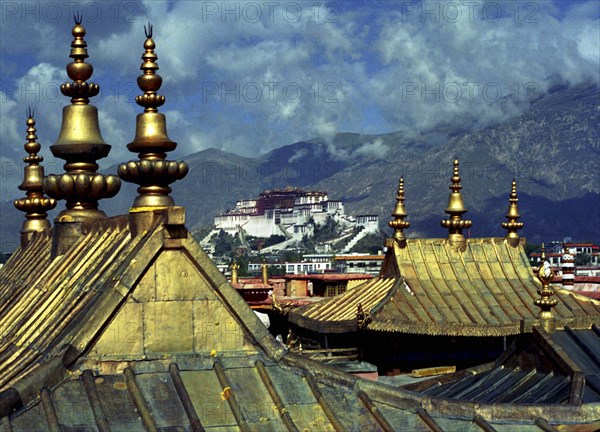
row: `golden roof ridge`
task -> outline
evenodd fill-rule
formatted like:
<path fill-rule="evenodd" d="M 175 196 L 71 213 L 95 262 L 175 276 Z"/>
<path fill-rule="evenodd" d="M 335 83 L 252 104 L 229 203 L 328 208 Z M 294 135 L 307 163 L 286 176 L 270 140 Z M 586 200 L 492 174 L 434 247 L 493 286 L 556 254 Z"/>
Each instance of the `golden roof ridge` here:
<path fill-rule="evenodd" d="M 175 149 L 177 144 L 169 139 L 167 134 L 165 114 L 158 112 L 158 108 L 164 104 L 165 97 L 157 93 L 162 83 L 162 77 L 155 72 L 159 69 L 157 62 L 158 57 L 154 51 L 155 44 L 152 38 L 153 30 L 151 23 L 144 27 L 146 39 L 140 69 L 144 72 L 138 77 L 137 82 L 143 94 L 136 97 L 136 103 L 144 108 L 144 112 L 136 116 L 136 132 L 134 140 L 126 146 L 131 152 L 138 153 L 139 160 L 131 161 L 118 166 L 118 175 L 125 181 L 138 184 L 138 194 L 129 213 L 143 212 L 167 207 L 175 205 L 173 198 L 169 195 L 172 190 L 170 184 L 185 177 L 188 171 L 187 162 L 166 161 L 166 153 Z"/>
<path fill-rule="evenodd" d="M 56 205 L 56 200 L 44 196 L 43 189 L 44 169 L 41 163 L 43 159 L 38 153 L 42 147 L 37 141 L 34 112 L 30 107 L 27 111 L 27 141 L 24 145 L 24 149 L 29 154 L 22 160 L 28 164 L 24 169 L 24 175 L 22 183 L 17 188 L 26 192 L 26 197 L 14 201 L 15 207 L 19 210 L 26 213 L 26 218 L 22 225 L 21 231 L 21 246 L 25 247 L 31 238 L 33 232 L 45 231 L 51 228 L 50 223 L 47 219 L 47 211 L 53 209 Z"/>

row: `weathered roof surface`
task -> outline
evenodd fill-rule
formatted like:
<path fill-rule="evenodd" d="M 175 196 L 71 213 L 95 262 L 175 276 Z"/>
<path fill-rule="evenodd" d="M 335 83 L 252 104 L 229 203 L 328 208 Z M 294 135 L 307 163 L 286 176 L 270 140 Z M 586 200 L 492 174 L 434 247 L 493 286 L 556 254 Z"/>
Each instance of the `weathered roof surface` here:
<path fill-rule="evenodd" d="M 525 334 L 519 339 L 494 363 L 405 386 L 405 388 L 419 391 L 425 395 L 454 400 L 488 403 L 547 404 L 579 405 L 589 403 L 595 406 L 596 426 L 600 428 L 600 330 L 595 324 L 588 328 L 574 329 L 569 326 L 551 333 L 535 326 L 532 336 L 525 339 Z"/>
<path fill-rule="evenodd" d="M 276 362 L 260 354 L 248 354 L 244 356 L 219 357 L 203 356 L 192 359 L 173 359 L 124 365 L 119 370 L 107 363 L 95 364 L 96 372 L 85 368 L 51 389 L 42 389 L 40 397 L 21 412 L 0 421 L 0 432 L 74 430 L 127 431 L 269 430 L 401 431 L 530 431 L 553 430 L 543 426 L 589 422 L 594 413 L 591 406 L 573 407 L 569 412 L 552 407 L 536 407 L 535 415 L 527 414 L 527 407 L 494 405 L 494 409 L 466 403 L 453 406 L 442 400 L 420 396 L 354 377 L 310 362 L 291 354 Z"/>
<path fill-rule="evenodd" d="M 337 296 L 316 304 L 292 310 L 289 315 L 289 320 L 302 327 L 321 332 L 346 332 L 356 330 L 356 316 L 358 304 L 371 315 L 372 321 L 367 328 L 371 330 L 434 335 L 475 336 L 499 336 L 517 334 L 523 331 L 530 331 L 532 325 L 536 323 L 539 310 L 534 304 L 540 284 L 533 274 L 522 245 L 514 248 L 502 238 L 470 238 L 463 253 L 450 247 L 446 239 L 407 239 L 405 247 L 400 247 L 396 241 L 389 247 L 379 277 Z M 573 322 L 583 322 L 600 318 L 600 302 L 574 294 L 555 286 L 558 304 L 552 311 L 561 325 Z"/>

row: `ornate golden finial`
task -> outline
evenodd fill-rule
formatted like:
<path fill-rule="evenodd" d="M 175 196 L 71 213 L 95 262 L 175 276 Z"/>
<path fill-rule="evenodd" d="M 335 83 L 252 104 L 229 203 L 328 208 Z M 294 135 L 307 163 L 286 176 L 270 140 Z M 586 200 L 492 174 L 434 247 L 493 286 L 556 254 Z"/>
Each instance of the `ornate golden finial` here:
<path fill-rule="evenodd" d="M 394 238 L 399 242 L 405 241 L 404 230 L 410 226 L 410 222 L 404 220 L 407 216 L 404 204 L 405 199 L 404 180 L 403 175 L 399 181 L 398 189 L 396 199 L 397 202 L 394 210 L 391 215 L 395 219 L 388 222 L 389 226 L 394 229 Z"/>
<path fill-rule="evenodd" d="M 106 157 L 112 147 L 105 143 L 101 135 L 98 122 L 98 113 L 96 107 L 89 104 L 89 98 L 97 95 L 99 91 L 98 84 L 86 82 L 93 74 L 93 65 L 84 62 L 88 56 L 86 43 L 84 39 L 86 32 L 81 23 L 81 15 L 76 15 L 72 34 L 74 38 L 71 44 L 70 57 L 74 60 L 67 65 L 67 74 L 74 82 L 61 84 L 61 92 L 66 96 L 71 97 L 71 104 L 63 108 L 62 127 L 57 141 L 50 148 L 53 155 L 66 161 L 64 168 L 67 173 L 60 175 L 49 175 L 44 181 L 44 191 L 53 198 L 66 200 L 66 209 L 59 214 L 58 222 L 80 222 L 87 219 L 106 217 L 103 211 L 98 210 L 98 200 L 115 196 L 121 187 L 119 177 L 112 175 L 105 176 L 97 173 L 98 167 L 97 160 Z"/>
<path fill-rule="evenodd" d="M 74 81 L 71 83 L 65 83 L 61 85 L 61 92 L 66 96 L 70 96 L 72 104 L 88 104 L 90 97 L 96 96 L 99 92 L 99 85 L 95 83 L 88 83 L 87 80 L 90 79 L 93 73 L 93 66 L 89 63 L 85 63 L 85 59 L 89 57 L 87 50 L 87 44 L 84 39 L 86 32 L 85 28 L 81 25 L 82 17 L 79 13 L 74 16 L 75 25 L 72 30 L 72 34 L 74 38 L 71 44 L 71 48 L 69 57 L 73 59 L 73 62 L 69 63 L 66 68 L 68 76 Z"/>
<path fill-rule="evenodd" d="M 546 331 L 550 332 L 554 330 L 555 325 L 551 309 L 557 304 L 557 299 L 551 297 L 555 295 L 553 290 L 550 286 L 550 283 L 553 279 L 555 274 L 550 264 L 546 259 L 544 242 L 542 243 L 541 254 L 541 262 L 537 273 L 537 277 L 540 281 L 542 285 L 537 291 L 540 297 L 534 301 L 534 304 L 541 309 L 539 317 L 542 321 L 542 325 Z"/>
<path fill-rule="evenodd" d="M 14 204 L 17 209 L 26 213 L 26 219 L 23 223 L 21 230 L 21 246 L 24 247 L 30 239 L 33 232 L 42 231 L 50 229 L 50 224 L 47 218 L 47 211 L 53 209 L 56 205 L 55 199 L 44 197 L 42 184 L 44 176 L 44 169 L 40 164 L 44 158 L 38 155 L 41 147 L 37 140 L 33 109 L 29 108 L 27 112 L 27 141 L 24 146 L 25 151 L 29 154 L 22 160 L 28 164 L 24 169 L 24 180 L 18 188 L 26 192 L 26 197 L 21 199 L 15 200 Z"/>
<path fill-rule="evenodd" d="M 262 283 L 265 285 L 269 285 L 268 276 L 268 266 L 265 260 L 263 260 L 263 262 L 261 266 L 262 274 Z"/>
<path fill-rule="evenodd" d="M 188 171 L 188 165 L 184 162 L 165 161 L 166 153 L 176 149 L 176 143 L 170 140 L 167 134 L 165 114 L 158 113 L 158 107 L 164 104 L 165 98 L 157 93 L 162 83 L 162 78 L 156 72 L 159 68 L 156 62 L 158 58 L 154 52 L 155 44 L 152 38 L 152 27 L 150 23 L 145 30 L 146 39 L 144 46 L 143 61 L 140 68 L 144 73 L 137 78 L 138 85 L 144 93 L 136 98 L 136 103 L 144 108 L 144 112 L 138 115 L 136 119 L 136 134 L 134 140 L 126 146 L 129 150 L 138 154 L 140 160 L 128 162 L 119 166 L 118 173 L 123 180 L 141 185 L 137 190 L 139 194 L 133 204 L 131 212 L 137 212 L 166 207 L 174 205 L 174 200 L 168 195 L 171 191 L 170 184 L 185 177 Z"/>
<path fill-rule="evenodd" d="M 239 264 L 235 261 L 234 260 L 230 267 L 231 269 L 231 284 L 237 284 L 239 283 L 238 276 Z"/>
<path fill-rule="evenodd" d="M 508 219 L 508 222 L 502 222 L 502 227 L 508 231 L 506 237 L 507 241 L 511 246 L 516 247 L 519 243 L 519 236 L 517 231 L 523 227 L 523 222 L 517 222 L 520 217 L 517 206 L 518 200 L 516 185 L 516 180 L 513 178 L 512 183 L 511 191 L 509 199 L 509 205 L 507 213 L 505 217 Z"/>
<path fill-rule="evenodd" d="M 450 243 L 462 250 L 467 246 L 461 230 L 471 227 L 472 223 L 470 220 L 463 220 L 462 215 L 467 212 L 467 210 L 464 205 L 463 198 L 461 193 L 462 185 L 460 184 L 461 178 L 459 174 L 459 161 L 455 158 L 454 162 L 453 175 L 451 179 L 452 183 L 450 187 L 451 191 L 447 208 L 444 210 L 451 218 L 441 221 L 441 226 L 448 229 L 449 231 L 448 239 Z"/>

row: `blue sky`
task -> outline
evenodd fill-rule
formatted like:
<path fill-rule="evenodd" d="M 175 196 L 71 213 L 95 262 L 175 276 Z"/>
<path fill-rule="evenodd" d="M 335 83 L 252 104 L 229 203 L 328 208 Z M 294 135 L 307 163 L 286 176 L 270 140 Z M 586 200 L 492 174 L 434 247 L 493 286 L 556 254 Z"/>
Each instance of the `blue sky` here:
<path fill-rule="evenodd" d="M 91 100 L 100 109 L 100 124 L 105 141 L 114 147 L 109 157 L 100 163 L 104 166 L 134 158 L 125 147 L 134 137 L 135 115 L 142 110 L 133 101 L 144 39 L 144 24 L 152 21 L 166 103 L 161 111 L 167 113 L 169 134 L 179 145 L 172 158 L 213 147 L 247 156 L 262 154 L 280 146 L 318 136 L 330 139 L 337 132 L 381 133 L 402 130 L 411 135 L 433 127 L 459 123 L 481 126 L 519 114 L 527 105 L 529 97 L 539 95 L 555 82 L 598 82 L 600 26 L 599 15 L 600 2 L 536 1 L 346 1 L 325 3 L 293 1 L 192 1 L 168 2 L 155 0 L 110 2 L 0 2 L 0 192 L 3 200 L 17 196 L 22 164 L 26 107 L 34 107 L 47 171 L 59 172 L 63 162 L 55 160 L 47 150 L 59 134 L 62 107 L 69 102 L 58 90 L 65 80 L 74 11 L 83 15 L 89 54 L 95 71 L 91 81 L 100 84 L 102 94 Z M 378 156 L 392 150 L 373 147 Z"/>

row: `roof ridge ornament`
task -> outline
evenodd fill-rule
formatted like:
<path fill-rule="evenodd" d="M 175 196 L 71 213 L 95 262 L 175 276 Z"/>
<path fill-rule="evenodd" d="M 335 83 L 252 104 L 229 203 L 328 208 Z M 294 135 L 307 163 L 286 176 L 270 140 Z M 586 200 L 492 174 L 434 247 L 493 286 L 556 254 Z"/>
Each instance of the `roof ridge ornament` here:
<path fill-rule="evenodd" d="M 26 219 L 23 223 L 21 230 L 21 246 L 25 247 L 31 237 L 32 233 L 51 229 L 49 221 L 47 219 L 47 212 L 56 206 L 56 202 L 54 199 L 45 197 L 43 191 L 44 168 L 40 163 L 44 160 L 38 153 L 42 146 L 37 142 L 37 138 L 35 125 L 34 112 L 30 107 L 26 112 L 27 118 L 27 141 L 24 145 L 24 149 L 29 154 L 22 160 L 28 164 L 24 169 L 24 175 L 23 182 L 17 187 L 21 190 L 26 191 L 26 197 L 14 201 L 15 207 L 19 210 L 26 213 Z"/>
<path fill-rule="evenodd" d="M 552 298 L 554 295 L 554 291 L 550 286 L 555 274 L 550 264 L 546 259 L 544 242 L 542 243 L 541 250 L 541 262 L 536 275 L 542 285 L 537 291 L 540 297 L 534 301 L 534 304 L 541 309 L 539 316 L 543 327 L 548 332 L 552 332 L 555 328 L 555 321 L 552 312 L 552 308 L 556 306 L 558 302 L 556 298 Z"/>
<path fill-rule="evenodd" d="M 269 285 L 269 281 L 268 264 L 267 264 L 265 259 L 263 259 L 261 266 L 262 281 L 263 285 Z"/>
<path fill-rule="evenodd" d="M 396 205 L 392 214 L 390 215 L 395 218 L 387 223 L 389 226 L 394 229 L 394 239 L 401 244 L 406 244 L 406 238 L 404 234 L 404 229 L 406 229 L 410 226 L 410 222 L 404 220 L 407 216 L 406 210 L 404 205 L 405 199 L 404 177 L 401 176 L 399 181 L 396 199 Z"/>
<path fill-rule="evenodd" d="M 441 221 L 441 226 L 449 230 L 448 239 L 450 245 L 463 252 L 466 247 L 466 240 L 461 230 L 471 227 L 473 221 L 462 219 L 462 215 L 467 212 L 464 203 L 462 195 L 460 191 L 462 188 L 459 170 L 459 160 L 455 157 L 453 164 L 453 175 L 451 179 L 452 184 L 450 186 L 451 192 L 449 196 L 448 205 L 444 211 L 451 217 Z"/>
<path fill-rule="evenodd" d="M 61 222 L 81 222 L 85 220 L 106 217 L 105 213 L 98 209 L 98 200 L 115 196 L 120 188 L 120 179 L 114 175 L 104 175 L 96 173 L 99 167 L 96 161 L 107 156 L 112 146 L 105 143 L 100 132 L 97 107 L 89 104 L 89 98 L 99 94 L 99 85 L 88 81 L 93 73 L 93 65 L 84 61 L 88 56 L 86 43 L 84 37 L 86 33 L 85 28 L 81 25 L 82 17 L 78 14 L 74 16 L 75 24 L 72 30 L 73 39 L 69 56 L 74 60 L 66 66 L 67 74 L 74 81 L 61 84 L 61 92 L 66 96 L 71 97 L 71 104 L 63 108 L 61 131 L 57 140 L 50 148 L 54 156 L 65 160 L 65 173 L 61 175 L 48 175 L 44 181 L 44 191 L 52 198 L 66 200 L 66 209 L 60 213 L 57 220 Z"/>
<path fill-rule="evenodd" d="M 234 260 L 230 266 L 231 270 L 231 284 L 238 284 L 239 280 L 238 271 L 240 267 L 236 260 Z"/>
<path fill-rule="evenodd" d="M 518 246 L 519 242 L 519 236 L 517 232 L 519 229 L 523 228 L 524 224 L 523 222 L 517 222 L 520 217 L 517 205 L 518 201 L 517 190 L 517 184 L 515 179 L 512 180 L 511 192 L 509 198 L 509 205 L 507 213 L 505 216 L 508 220 L 507 222 L 502 222 L 501 226 L 508 231 L 506 237 L 506 239 L 511 246 L 514 247 Z"/>
<path fill-rule="evenodd" d="M 175 149 L 177 144 L 168 137 L 166 127 L 166 118 L 164 114 L 158 112 L 158 108 L 164 104 L 165 97 L 157 93 L 162 84 L 162 77 L 155 72 L 159 69 L 157 63 L 158 57 L 154 52 L 155 44 L 152 38 L 153 30 L 151 23 L 144 27 L 146 39 L 140 69 L 144 72 L 137 78 L 137 83 L 143 94 L 136 97 L 136 103 L 144 108 L 144 112 L 136 116 L 136 134 L 134 140 L 126 146 L 131 152 L 138 153 L 139 160 L 131 161 L 118 166 L 118 175 L 125 181 L 139 184 L 138 194 L 129 213 L 141 212 L 175 206 L 174 200 L 169 195 L 172 190 L 170 184 L 185 177 L 188 171 L 188 165 L 184 162 L 166 161 L 166 153 Z"/>

